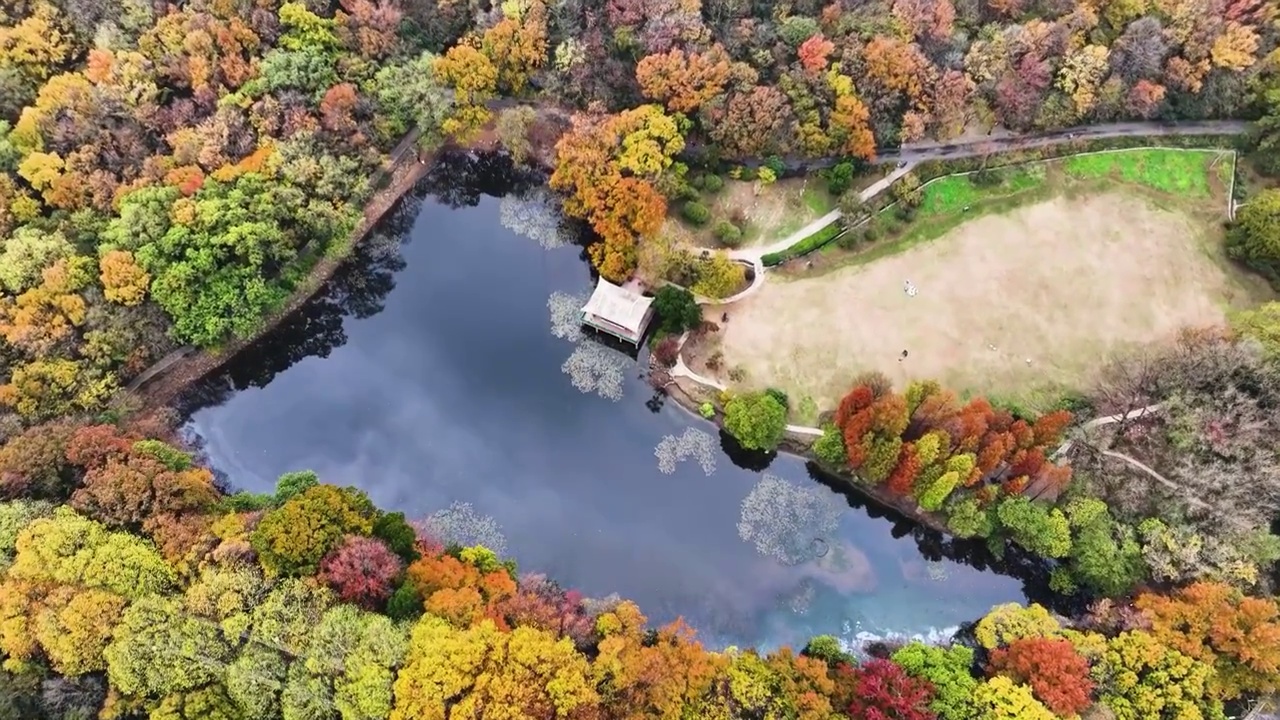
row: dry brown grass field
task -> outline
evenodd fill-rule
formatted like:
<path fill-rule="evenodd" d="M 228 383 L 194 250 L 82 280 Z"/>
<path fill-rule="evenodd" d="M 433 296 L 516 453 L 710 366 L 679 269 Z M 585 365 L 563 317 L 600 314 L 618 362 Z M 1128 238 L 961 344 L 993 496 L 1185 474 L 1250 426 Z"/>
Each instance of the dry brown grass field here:
<path fill-rule="evenodd" d="M 730 319 L 702 353 L 723 352 L 724 368 L 739 367 L 746 373 L 740 385 L 780 387 L 794 398 L 811 397 L 819 408 L 832 408 L 857 373 L 878 369 L 901 387 L 914 378 L 934 378 L 954 389 L 1016 400 L 1032 406 L 1085 383 L 1107 356 L 1134 344 L 1162 340 L 1184 327 L 1220 323 L 1229 307 L 1254 305 L 1267 292 L 1259 279 L 1236 272 L 1222 256 L 1220 229 L 1200 218 L 1162 208 L 1138 194 L 1109 192 L 1074 197 L 1061 196 L 1000 214 L 975 218 L 941 237 L 869 263 L 838 267 L 815 276 L 789 278 L 774 272 L 758 293 L 728 308 Z M 908 279 L 919 289 L 914 297 L 903 292 Z"/>

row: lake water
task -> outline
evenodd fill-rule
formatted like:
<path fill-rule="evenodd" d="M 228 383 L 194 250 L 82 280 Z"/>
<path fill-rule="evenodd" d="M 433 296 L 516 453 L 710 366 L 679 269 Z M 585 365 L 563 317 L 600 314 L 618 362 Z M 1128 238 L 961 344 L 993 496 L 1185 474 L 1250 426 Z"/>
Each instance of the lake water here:
<path fill-rule="evenodd" d="M 1020 581 L 934 555 L 939 540 L 915 527 L 848 504 L 811 479 L 803 461 L 785 456 L 774 459 L 766 472 L 839 501 L 838 529 L 823 538 L 824 559 L 788 567 L 762 555 L 738 533 L 742 503 L 762 475 L 738 467 L 716 447 L 716 470 L 709 476 L 692 460 L 680 463 L 672 475 L 659 472 L 654 450 L 663 437 L 697 426 L 714 435 L 716 429 L 671 403 L 655 404 L 639 363 L 628 358 L 623 398 L 616 402 L 575 389 L 561 367 L 575 345 L 551 334 L 547 301 L 551 292 L 589 292 L 593 282 L 576 246 L 550 250 L 501 226 L 498 194 L 508 185 L 500 157 L 471 163 L 456 157 L 422 188 L 427 198 L 409 201 L 382 229 L 394 241 L 373 240 L 318 298 L 190 397 L 190 431 L 202 439 L 211 463 L 237 487 L 267 491 L 282 472 L 312 468 L 327 482 L 363 487 L 377 504 L 418 518 L 462 500 L 496 521 L 522 570 L 543 572 L 594 597 L 615 592 L 637 601 L 653 622 L 684 616 L 713 645 L 801 644 L 812 634 L 928 634 L 978 617 L 993 604 L 1024 598 Z"/>

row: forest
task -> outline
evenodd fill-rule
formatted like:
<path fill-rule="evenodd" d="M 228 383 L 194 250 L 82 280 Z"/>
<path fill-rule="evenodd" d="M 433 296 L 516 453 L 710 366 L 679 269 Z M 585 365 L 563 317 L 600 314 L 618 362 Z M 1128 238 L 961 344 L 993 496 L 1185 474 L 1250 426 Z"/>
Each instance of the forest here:
<path fill-rule="evenodd" d="M 814 637 L 802 651 L 707 650 L 682 622 L 653 629 L 635 604 L 618 598 L 590 599 L 541 575 L 524 573 L 483 545 L 464 546 L 455 539 L 476 536 L 464 519 L 408 523 L 403 514 L 380 510 L 358 489 L 324 484 L 310 471 L 285 474 L 271 494 L 225 493 L 196 455 L 147 435 L 149 428 L 55 422 L 22 433 L 0 451 L 6 482 L 24 478 L 23 496 L 0 505 L 0 717 L 28 720 L 84 718 L 174 720 L 557 718 L 588 720 L 650 718 L 856 720 L 1048 720 L 1076 716 L 1181 720 L 1223 718 L 1223 703 L 1280 687 L 1280 610 L 1271 599 L 1248 597 L 1223 582 L 1197 581 L 1167 594 L 1139 592 L 1131 602 L 1102 601 L 1069 623 L 1039 606 L 1000 605 L 971 626 L 968 643 L 939 648 L 916 642 L 877 645 L 855 659 L 831 636 Z M 1082 507 L 1068 511 L 1073 521 L 1100 512 Z"/>
<path fill-rule="evenodd" d="M 31 719 L 617 718 L 986 720 L 1088 717 L 1146 720 L 1221 719 L 1224 704 L 1280 688 L 1280 609 L 1269 595 L 1277 552 L 1268 527 L 1280 497 L 1271 409 L 1279 399 L 1274 305 L 1233 319 L 1234 333 L 1186 338 L 1164 354 L 1119 362 L 1093 400 L 1102 410 L 1160 401 L 1170 410 L 1158 420 L 1116 427 L 1115 447 L 1147 457 L 1176 482 L 1176 492 L 1149 483 L 1103 453 L 1074 456 L 1071 475 L 1049 457 L 1070 418 L 1063 412 L 1031 421 L 925 383 L 896 392 L 873 377 L 860 379 L 837 411 L 818 455 L 944 516 L 954 534 L 1019 545 L 1053 564 L 1055 590 L 1106 598 L 1070 621 L 1037 607 L 1000 606 L 976 623 L 967 644 L 876 648 L 856 659 L 827 636 L 798 651 L 707 650 L 682 623 L 654 629 L 632 602 L 587 599 L 484 548 L 376 508 L 362 492 L 292 472 L 268 495 L 231 493 L 165 429 L 132 418 L 121 387 L 178 346 L 213 348 L 257 332 L 322 258 L 345 256 L 389 165 L 388 151 L 407 136 L 424 151 L 492 135 L 518 160 L 546 165 L 565 212 L 592 230 L 587 255 L 604 277 L 626 279 L 673 204 L 696 196 L 697 169 L 791 158 L 838 158 L 864 168 L 882 148 L 1003 128 L 1023 132 L 1118 120 L 1255 118 L 1258 166 L 1280 169 L 1280 90 L 1274 5 L 1258 0 L 900 0 L 886 1 L 582 0 L 198 0 L 169 5 L 139 0 L 17 0 L 0 6 L 0 436 L 0 717 Z M 1264 270 L 1280 257 L 1276 195 L 1243 214 L 1228 240 L 1241 259 Z"/>

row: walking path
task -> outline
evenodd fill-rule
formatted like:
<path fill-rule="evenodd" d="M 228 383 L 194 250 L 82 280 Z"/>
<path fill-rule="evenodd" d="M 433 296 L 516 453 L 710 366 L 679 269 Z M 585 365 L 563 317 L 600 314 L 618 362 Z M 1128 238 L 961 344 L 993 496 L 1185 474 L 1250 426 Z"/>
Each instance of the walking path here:
<path fill-rule="evenodd" d="M 840 210 L 835 209 L 809 223 L 791 234 L 768 245 L 738 249 L 729 252 L 728 256 L 732 259 L 751 262 L 759 270 L 763 267 L 762 260 L 765 255 L 782 251 L 838 221 L 841 216 Z M 883 191 L 914 168 L 917 162 L 911 161 L 901 165 L 888 175 L 867 188 L 860 193 L 861 201 L 866 202 Z M 758 272 L 757 277 L 762 278 L 762 272 Z"/>

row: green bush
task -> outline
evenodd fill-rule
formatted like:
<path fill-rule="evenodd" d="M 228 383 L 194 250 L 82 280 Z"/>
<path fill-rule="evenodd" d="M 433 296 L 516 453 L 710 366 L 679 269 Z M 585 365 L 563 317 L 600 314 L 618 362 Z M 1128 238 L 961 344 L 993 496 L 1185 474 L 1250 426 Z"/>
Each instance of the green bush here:
<path fill-rule="evenodd" d="M 715 409 L 712 403 L 708 402 L 704 402 L 699 407 L 699 414 L 705 419 L 712 419 L 715 415 Z"/>
<path fill-rule="evenodd" d="M 720 220 L 714 227 L 713 231 L 717 239 L 721 244 L 732 247 L 736 247 L 742 241 L 742 230 L 735 224 L 727 220 Z"/>
<path fill-rule="evenodd" d="M 789 400 L 787 394 L 782 390 L 775 388 L 767 388 L 765 391 L 766 394 L 772 397 L 780 403 L 785 408 L 789 408 Z"/>
<path fill-rule="evenodd" d="M 706 224 L 710 218 L 710 210 L 702 203 L 696 200 L 692 200 L 685 203 L 682 208 L 682 216 L 690 223 L 700 226 Z"/>
<path fill-rule="evenodd" d="M 846 161 L 837 164 L 828 170 L 825 175 L 828 185 L 828 192 L 833 196 L 837 197 L 843 195 L 851 186 L 854 175 L 854 167 L 852 163 Z"/>
<path fill-rule="evenodd" d="M 843 230 L 839 223 L 833 223 L 828 225 L 784 250 L 764 255 L 762 261 L 765 266 L 775 266 L 793 258 L 803 256 L 820 248 L 835 239 Z"/>
<path fill-rule="evenodd" d="M 812 447 L 814 454 L 820 462 L 836 467 L 843 466 L 847 460 L 847 452 L 842 432 L 833 424 L 826 424 L 823 428 L 823 435 L 816 441 Z"/>
<path fill-rule="evenodd" d="M 715 174 L 706 174 L 699 177 L 702 182 L 702 188 L 705 192 L 714 194 L 723 188 L 724 182 L 722 178 Z"/>

